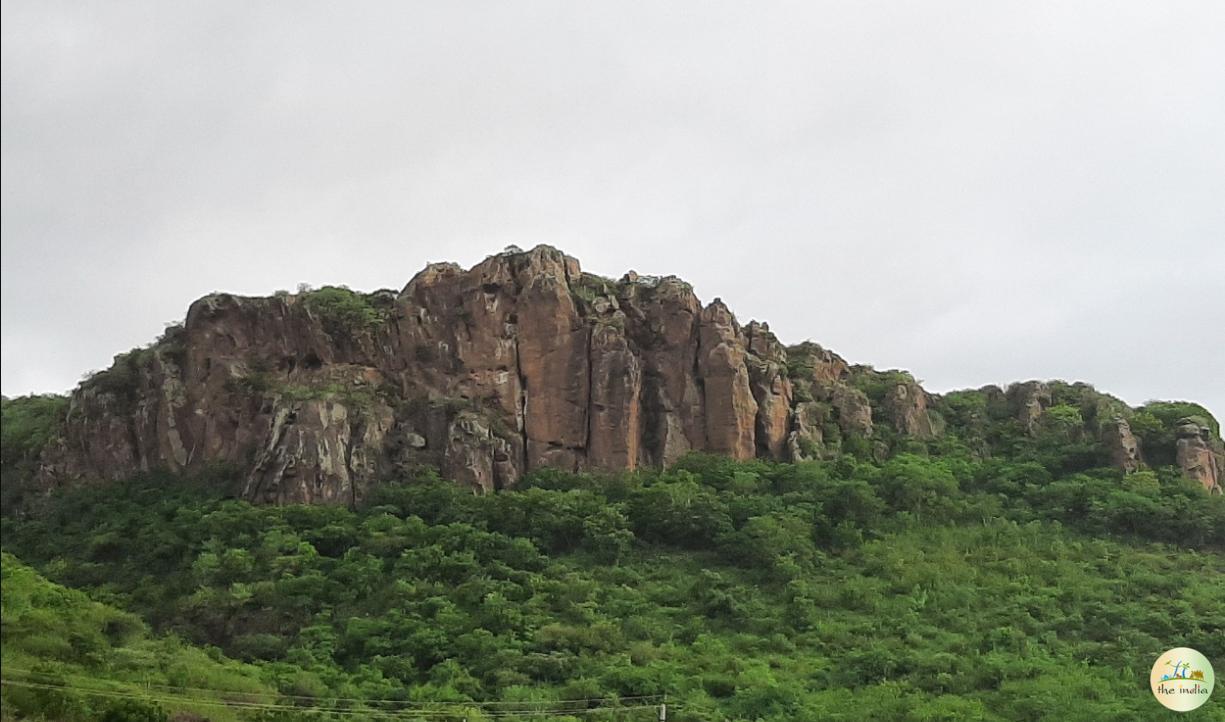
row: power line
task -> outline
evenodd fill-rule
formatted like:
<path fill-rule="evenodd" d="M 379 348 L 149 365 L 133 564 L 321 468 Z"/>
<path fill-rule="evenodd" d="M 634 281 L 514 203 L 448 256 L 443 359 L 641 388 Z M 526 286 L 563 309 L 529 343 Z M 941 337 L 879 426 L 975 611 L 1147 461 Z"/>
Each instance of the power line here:
<path fill-rule="evenodd" d="M 144 694 L 120 690 L 106 690 L 75 685 L 42 683 L 0 678 L 0 685 L 74 692 L 96 696 L 157 701 L 181 704 L 192 704 L 250 709 L 289 710 L 304 712 L 323 712 L 341 714 L 369 714 L 399 718 L 401 714 L 376 710 L 354 710 L 330 709 L 319 707 L 298 707 L 287 705 L 238 701 L 234 700 L 220 700 L 151 694 Z"/>
<path fill-rule="evenodd" d="M 418 706 L 426 707 L 451 706 L 466 708 L 481 707 L 580 704 L 599 703 L 609 705 L 621 702 L 656 703 L 662 701 L 667 697 L 663 694 L 550 700 L 472 701 L 449 701 L 423 702 L 390 698 L 365 698 L 301 695 L 289 694 L 271 691 L 259 692 L 149 683 L 132 681 L 131 684 L 174 691 L 203 692 L 221 695 L 248 696 L 274 696 L 280 698 L 314 701 L 351 702 L 365 704 L 379 703 L 403 705 L 407 707 Z M 47 673 L 5 667 L 5 672 L 33 676 L 53 676 Z"/>
<path fill-rule="evenodd" d="M 480 713 L 489 718 L 511 718 L 544 715 L 561 715 L 574 716 L 653 709 L 659 709 L 659 704 L 645 704 L 578 709 L 566 708 L 511 710 L 478 710 L 475 705 L 460 703 L 432 703 L 431 707 L 454 705 L 453 710 L 437 709 L 406 709 L 396 711 L 315 706 L 302 706 L 229 700 L 218 700 L 154 694 L 144 694 L 119 690 L 106 690 L 78 685 L 43 683 L 0 678 L 0 685 L 73 692 L 104 697 L 148 700 L 160 702 L 277 711 L 289 711 L 320 714 L 373 716 L 391 719 L 410 719 L 428 717 L 462 718 L 465 711 Z"/>

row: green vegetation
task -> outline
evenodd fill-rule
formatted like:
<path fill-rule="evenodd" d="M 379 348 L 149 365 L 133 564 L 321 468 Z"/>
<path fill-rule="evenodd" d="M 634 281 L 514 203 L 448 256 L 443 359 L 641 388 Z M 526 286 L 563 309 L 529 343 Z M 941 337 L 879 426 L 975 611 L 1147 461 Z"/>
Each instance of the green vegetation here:
<path fill-rule="evenodd" d="M 319 316 L 325 331 L 335 340 L 353 339 L 370 332 L 384 324 L 389 316 L 389 311 L 380 294 L 361 294 L 343 286 L 325 286 L 318 289 L 304 292 L 303 296 L 308 308 Z"/>
<path fill-rule="evenodd" d="M 20 472 L 28 470 L 30 465 L 36 462 L 43 448 L 58 434 L 68 406 L 68 399 L 62 395 L 44 394 L 12 398 L 0 397 L 0 465 L 6 470 Z"/>
<path fill-rule="evenodd" d="M 2 708 L 4 719 L 39 717 L 66 721 L 99 719 L 128 722 L 167 720 L 165 709 L 202 714 L 216 720 L 240 719 L 239 714 L 224 705 L 223 699 L 269 704 L 277 696 L 259 681 L 260 669 L 224 659 L 215 649 L 208 651 L 189 646 L 171 637 L 152 637 L 139 617 L 90 600 L 84 593 L 53 584 L 6 552 L 2 560 L 2 667 L 5 680 Z M 190 695 L 174 691 L 190 689 Z"/>
<path fill-rule="evenodd" d="M 888 393 L 899 385 L 905 385 L 917 383 L 909 372 L 898 370 L 877 371 L 869 366 L 858 366 L 853 368 L 850 378 L 851 385 L 863 392 L 871 402 L 874 408 L 879 407 L 884 401 Z"/>
<path fill-rule="evenodd" d="M 365 409 L 373 405 L 380 397 L 380 390 L 368 384 L 360 384 L 346 383 L 340 380 L 295 384 L 282 381 L 269 372 L 261 371 L 254 371 L 231 382 L 232 388 L 250 394 L 273 396 L 288 402 L 296 402 L 316 400 L 331 400 L 338 401 L 354 409 Z"/>
<path fill-rule="evenodd" d="M 1140 439 L 1150 464 L 1174 464 L 1178 421 L 1185 418 L 1190 418 L 1201 424 L 1210 428 L 1215 437 L 1220 438 L 1220 424 L 1205 408 L 1198 404 L 1187 402 L 1161 402 L 1155 401 L 1140 407 L 1129 420 L 1134 434 Z"/>
<path fill-rule="evenodd" d="M 1061 475 L 1035 461 L 974 460 L 967 456 L 901 455 L 879 465 L 854 459 L 781 465 L 691 455 L 667 470 L 610 475 L 537 472 L 517 491 L 477 497 L 431 474 L 384 484 L 365 508 L 259 507 L 209 494 L 213 485 L 159 475 L 57 493 L 41 517 L 3 519 L 4 547 L 60 583 L 85 590 L 96 600 L 137 613 L 160 631 L 253 665 L 251 676 L 286 698 L 328 707 L 348 704 L 389 710 L 387 699 L 416 704 L 509 701 L 560 710 L 572 699 L 598 700 L 601 720 L 653 719 L 653 711 L 633 709 L 633 697 L 669 694 L 672 720 L 1147 720 L 1169 718 L 1147 692 L 1147 666 L 1165 648 L 1187 644 L 1215 659 L 1225 657 L 1225 502 L 1165 469 L 1123 476 L 1103 469 Z M 9 647 L 7 557 L 5 649 L 58 664 L 54 645 Z M 98 651 L 99 664 L 114 665 L 111 649 Z M 526 719 L 580 719 L 553 712 Z M 1223 718 L 1210 702 L 1202 719 Z M 95 668 L 95 677 L 113 678 L 108 666 Z"/>
<path fill-rule="evenodd" d="M 579 306 L 589 306 L 602 297 L 615 296 L 616 285 L 614 281 L 594 274 L 583 272 L 580 277 L 571 283 L 570 287 L 571 295 Z"/>
<path fill-rule="evenodd" d="M 0 509 L 8 510 L 20 503 L 23 490 L 23 480 L 30 478 L 36 471 L 40 454 L 49 443 L 59 435 L 68 406 L 68 399 L 63 396 L 47 394 L 12 398 L 0 397 Z"/>
<path fill-rule="evenodd" d="M 942 455 L 968 454 L 981 458 L 990 457 L 1018 462 L 1036 462 L 1056 474 L 1083 472 L 1110 464 L 1100 440 L 1102 430 L 1116 417 L 1124 418 L 1139 441 L 1146 467 L 1171 475 L 1175 459 L 1178 421 L 1188 417 L 1209 428 L 1214 438 L 1219 439 L 1219 422 L 1201 405 L 1185 402 L 1152 402 L 1133 411 L 1120 400 L 1082 383 L 1071 384 L 1056 381 L 1049 383 L 1052 405 L 1041 414 L 1032 433 L 1023 427 L 1009 407 L 1003 391 L 994 389 L 956 391 L 940 396 L 933 408 L 946 421 L 946 434 L 928 445 L 931 453 Z"/>
<path fill-rule="evenodd" d="M 1216 437 L 1221 437 L 1220 423 L 1201 405 L 1189 402 L 1171 402 L 1153 401 L 1140 408 L 1138 412 L 1149 414 L 1156 418 L 1164 427 L 1169 428 L 1175 426 L 1178 420 L 1185 417 L 1191 417 L 1208 426 Z"/>
<path fill-rule="evenodd" d="M 117 410 L 126 414 L 136 402 L 143 371 L 156 352 L 151 346 L 133 349 L 115 356 L 111 367 L 91 373 L 81 381 L 81 388 L 111 396 L 117 405 Z"/>
<path fill-rule="evenodd" d="M 654 719 L 656 701 L 668 694 L 671 719 L 683 722 L 827 720 L 1148 720 L 1173 718 L 1147 692 L 1147 667 L 1164 648 L 1191 645 L 1212 659 L 1225 659 L 1225 497 L 1208 495 L 1171 465 L 1178 424 L 1186 416 L 1219 430 L 1206 409 L 1182 402 L 1154 402 L 1135 411 L 1083 384 L 1050 383 L 1051 404 L 1025 429 L 999 389 L 947 393 L 933 404 L 948 430 L 928 442 L 900 437 L 885 423 L 871 439 L 841 433 L 828 403 L 806 409 L 825 432 L 819 461 L 789 464 L 690 455 L 668 469 L 604 475 L 536 471 L 512 491 L 478 497 L 426 469 L 383 480 L 361 509 L 314 506 L 259 507 L 222 496 L 239 482 L 223 469 L 206 478 L 152 473 L 112 484 L 59 490 L 18 514 L 8 499 L 58 433 L 68 402 L 56 396 L 3 399 L 3 669 L 2 719 L 109 720 L 309 720 L 375 717 L 478 722 L 512 715 L 527 722 Z M 1127 419 L 1145 447 L 1147 467 L 1127 476 L 1106 467 L 1098 432 L 1117 415 Z M 270 369 L 255 364 L 247 384 L 295 398 L 346 398 L 378 390 L 328 382 L 309 387 L 277 386 Z M 857 370 L 851 380 L 867 395 L 878 398 L 909 377 Z M 458 398 L 409 401 L 456 413 L 480 410 L 477 402 Z M 1225 706 L 1210 702 L 1195 717 L 1225 720 Z M 788 371 L 802 377 L 815 346 Z"/>
<path fill-rule="evenodd" d="M 296 383 L 289 382 L 284 375 L 277 373 L 267 359 L 258 358 L 250 360 L 248 370 L 243 376 L 227 380 L 227 390 L 250 395 L 278 397 L 284 401 L 336 400 L 356 409 L 370 408 L 377 400 L 391 398 L 387 384 L 371 384 L 359 374 L 353 375 L 344 372 L 307 377 Z"/>
<path fill-rule="evenodd" d="M 319 385 L 286 384 L 277 388 L 276 393 L 284 399 L 295 401 L 320 400 L 336 400 L 355 408 L 366 408 L 374 404 L 378 397 L 376 390 L 367 385 L 356 386 L 351 383 L 347 384 L 338 381 Z"/>

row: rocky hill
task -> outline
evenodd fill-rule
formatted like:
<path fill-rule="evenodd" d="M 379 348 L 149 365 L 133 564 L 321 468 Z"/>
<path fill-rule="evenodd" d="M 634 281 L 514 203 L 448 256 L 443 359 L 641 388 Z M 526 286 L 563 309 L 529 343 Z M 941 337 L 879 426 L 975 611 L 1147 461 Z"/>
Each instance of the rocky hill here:
<path fill-rule="evenodd" d="M 421 465 L 436 466 L 448 477 L 479 491 L 513 487 L 526 472 L 546 466 L 574 471 L 668 465 L 690 451 L 781 460 L 827 459 L 845 451 L 876 458 L 944 443 L 967 444 L 989 457 L 1010 431 L 1033 437 L 1054 433 L 1085 443 L 1086 453 L 1128 472 L 1156 460 L 1177 465 L 1209 489 L 1220 492 L 1225 461 L 1219 428 L 1203 409 L 1186 404 L 1136 410 L 1085 385 L 1032 382 L 936 397 L 907 374 L 854 366 L 812 342 L 785 349 L 764 323 L 741 324 L 718 298 L 704 307 L 688 284 L 676 277 L 654 278 L 629 273 L 617 281 L 582 272 L 578 261 L 548 246 L 493 255 L 469 270 L 447 263 L 429 265 L 401 290 L 360 294 L 338 286 L 256 298 L 214 293 L 193 303 L 184 321 L 150 346 L 118 356 L 111 368 L 91 376 L 73 392 L 61 431 L 42 454 L 36 480 L 41 488 L 126 476 L 156 467 L 182 471 L 221 463 L 240 469 L 242 497 L 262 503 L 358 503 L 381 477 Z"/>

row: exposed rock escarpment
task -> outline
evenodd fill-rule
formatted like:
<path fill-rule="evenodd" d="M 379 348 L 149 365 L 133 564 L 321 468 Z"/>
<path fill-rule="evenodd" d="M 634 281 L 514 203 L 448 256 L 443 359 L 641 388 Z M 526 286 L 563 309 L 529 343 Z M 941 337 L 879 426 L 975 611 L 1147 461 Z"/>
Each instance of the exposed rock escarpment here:
<path fill-rule="evenodd" d="M 255 299 L 215 293 L 192 304 L 183 323 L 150 347 L 119 356 L 112 367 L 89 378 L 72 395 L 61 437 L 44 452 L 38 482 L 45 487 L 156 469 L 189 470 L 220 463 L 239 470 L 238 495 L 262 503 L 359 503 L 379 480 L 424 464 L 477 491 L 514 487 L 526 473 L 538 468 L 629 470 L 645 465 L 669 465 L 691 450 L 781 460 L 830 459 L 847 452 L 882 458 L 895 449 L 924 449 L 945 433 L 939 400 L 906 373 L 855 366 L 812 342 L 784 348 L 765 323 L 740 324 L 721 299 L 702 306 L 690 286 L 676 277 L 650 278 L 630 272 L 617 281 L 582 272 L 578 261 L 548 246 L 493 255 L 468 270 L 447 262 L 428 265 L 401 290 L 360 294 L 338 287 Z M 983 418 L 1000 413 L 1037 435 L 1055 403 L 1046 383 L 1031 382 L 983 393 Z M 1207 487 L 1219 489 L 1222 463 L 1210 436 L 1189 423 L 1178 442 L 1178 464 Z M 1124 418 L 1109 422 L 1106 408 L 1088 410 L 1114 465 L 1131 472 L 1144 460 Z"/>
<path fill-rule="evenodd" d="M 253 299 L 217 293 L 193 304 L 182 327 L 150 348 L 126 355 L 74 392 L 63 439 L 46 456 L 43 482 L 54 485 L 82 478 L 114 478 L 151 468 L 188 469 L 220 461 L 246 470 L 241 495 L 260 502 L 356 503 L 372 482 L 400 467 L 434 464 L 447 476 L 481 491 L 513 486 L 527 471 L 546 466 L 570 470 L 623 469 L 670 463 L 689 451 L 709 451 L 741 458 L 787 458 L 794 409 L 785 349 L 762 323 L 743 327 L 719 299 L 703 307 L 688 284 L 675 278 L 644 278 L 630 273 L 618 282 L 583 273 L 577 260 L 543 245 L 531 251 L 496 254 L 468 271 L 449 263 L 432 264 L 414 277 L 399 294 L 385 291 L 363 297 L 339 288 Z M 847 423 L 858 428 L 871 422 L 867 407 L 847 410 Z"/>
<path fill-rule="evenodd" d="M 1210 427 L 1200 419 L 1189 417 L 1179 420 L 1177 430 L 1177 462 L 1185 475 L 1200 482 L 1206 490 L 1215 493 L 1222 493 L 1225 473 L 1225 449 L 1221 448 L 1220 439 L 1212 439 Z"/>

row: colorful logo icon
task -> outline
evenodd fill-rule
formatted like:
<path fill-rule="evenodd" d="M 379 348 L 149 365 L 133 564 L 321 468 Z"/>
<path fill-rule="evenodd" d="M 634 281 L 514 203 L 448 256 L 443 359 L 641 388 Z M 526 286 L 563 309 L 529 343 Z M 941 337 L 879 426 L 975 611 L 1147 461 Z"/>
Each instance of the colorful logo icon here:
<path fill-rule="evenodd" d="M 1172 710 L 1182 712 L 1195 710 L 1207 701 L 1213 689 L 1215 677 L 1211 664 L 1200 652 L 1189 648 L 1174 648 L 1161 654 L 1154 664 L 1150 676 L 1150 683 L 1153 694 L 1162 705 Z"/>

